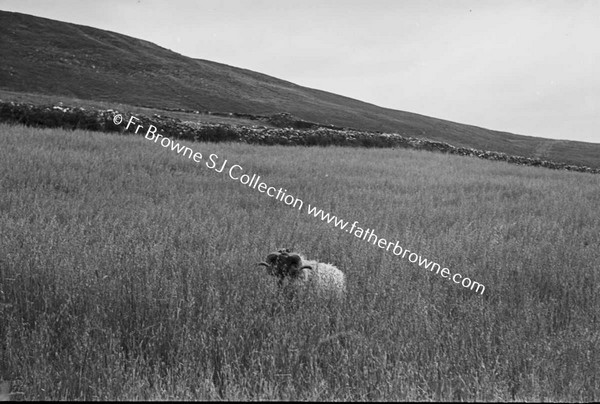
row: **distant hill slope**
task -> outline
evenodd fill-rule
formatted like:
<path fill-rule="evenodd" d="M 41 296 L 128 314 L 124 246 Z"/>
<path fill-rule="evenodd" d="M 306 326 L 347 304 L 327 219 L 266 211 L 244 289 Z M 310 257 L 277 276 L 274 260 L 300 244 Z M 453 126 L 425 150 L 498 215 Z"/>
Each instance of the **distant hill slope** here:
<path fill-rule="evenodd" d="M 458 146 L 504 152 L 509 154 L 545 158 L 556 161 L 600 167 L 600 144 L 545 139 L 500 132 L 385 108 L 327 92 L 304 87 L 259 73 L 205 60 L 189 58 L 149 42 L 113 32 L 17 13 L 0 11 L 0 89 L 22 92 L 69 96 L 84 99 L 161 107 L 234 112 L 269 115 L 280 112 L 288 112 L 305 120 L 366 130 L 391 132 L 442 141 Z"/>

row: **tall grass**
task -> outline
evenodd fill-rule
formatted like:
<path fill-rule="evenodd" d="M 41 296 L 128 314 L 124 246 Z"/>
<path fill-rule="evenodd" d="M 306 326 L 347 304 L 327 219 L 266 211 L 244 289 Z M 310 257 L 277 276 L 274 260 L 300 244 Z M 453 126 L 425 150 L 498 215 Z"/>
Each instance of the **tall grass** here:
<path fill-rule="evenodd" d="M 600 176 L 514 166 L 426 152 L 343 148 L 264 147 L 239 144 L 188 143 L 205 156 L 214 153 L 309 203 L 360 225 L 486 285 L 483 296 L 472 292 L 226 177 L 139 137 L 0 125 L 0 379 L 12 381 L 12 390 L 27 399 L 171 399 L 431 400 L 600 400 L 600 292 L 598 284 L 600 257 Z M 271 250 L 288 246 L 322 261 L 333 262 L 347 273 L 349 292 L 345 305 L 307 300 L 293 310 L 279 299 L 263 270 L 254 266 Z"/>

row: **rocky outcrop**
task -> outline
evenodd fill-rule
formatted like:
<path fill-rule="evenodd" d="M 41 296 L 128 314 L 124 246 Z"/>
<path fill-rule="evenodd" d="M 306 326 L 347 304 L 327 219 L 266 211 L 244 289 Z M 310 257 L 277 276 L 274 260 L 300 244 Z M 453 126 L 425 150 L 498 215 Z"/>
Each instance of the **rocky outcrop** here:
<path fill-rule="evenodd" d="M 335 127 L 304 121 L 288 114 L 278 114 L 271 117 L 229 113 L 210 113 L 214 115 L 232 116 L 255 120 L 259 124 L 251 126 L 184 121 L 155 113 L 151 118 L 141 114 L 134 114 L 141 124 L 146 128 L 153 124 L 165 136 L 193 141 L 236 141 L 254 144 L 279 145 L 329 146 L 374 147 L 388 148 L 399 147 L 453 154 L 516 164 L 599 174 L 600 169 L 549 161 L 536 158 L 508 155 L 504 153 L 453 146 L 447 143 L 419 138 L 401 136 L 397 134 L 368 132 L 345 128 Z M 99 110 L 59 105 L 44 106 L 22 103 L 0 101 L 0 121 L 36 126 L 112 132 L 131 133 L 124 130 L 126 124 L 116 125 L 113 121 L 113 117 L 120 113 L 126 123 L 131 114 L 111 110 Z M 268 127 L 260 124 L 266 122 L 277 127 Z M 198 112 L 182 110 L 178 112 Z"/>

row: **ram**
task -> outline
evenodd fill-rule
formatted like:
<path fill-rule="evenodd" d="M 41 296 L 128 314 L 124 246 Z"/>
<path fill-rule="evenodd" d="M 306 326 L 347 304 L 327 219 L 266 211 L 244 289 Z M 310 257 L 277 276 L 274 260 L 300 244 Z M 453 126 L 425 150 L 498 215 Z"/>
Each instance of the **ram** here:
<path fill-rule="evenodd" d="M 260 263 L 257 265 L 265 266 L 268 274 L 277 278 L 279 287 L 285 291 L 286 295 L 292 298 L 302 293 L 314 293 L 319 296 L 339 299 L 343 299 L 346 294 L 346 279 L 344 273 L 332 264 L 321 263 L 313 260 L 308 260 L 301 255 L 296 253 L 292 253 L 289 249 L 283 249 L 268 254 L 266 261 Z"/>

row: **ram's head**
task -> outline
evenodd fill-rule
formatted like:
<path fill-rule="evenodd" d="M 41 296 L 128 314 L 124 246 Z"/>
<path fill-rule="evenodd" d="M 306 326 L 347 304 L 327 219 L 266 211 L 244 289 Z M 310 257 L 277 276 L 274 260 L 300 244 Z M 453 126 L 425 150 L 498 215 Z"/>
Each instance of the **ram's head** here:
<path fill-rule="evenodd" d="M 281 249 L 278 251 L 269 253 L 265 261 L 260 263 L 257 265 L 265 266 L 269 275 L 277 277 L 281 280 L 287 277 L 292 278 L 296 278 L 301 274 L 303 269 L 312 269 L 311 265 L 302 265 L 302 258 L 297 254 L 293 253 L 288 249 Z"/>

